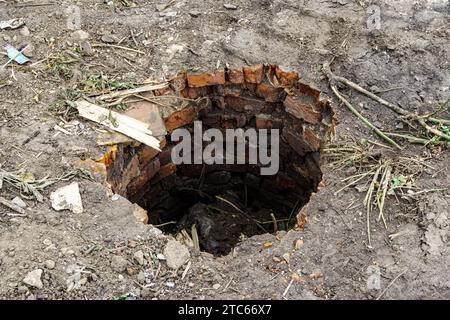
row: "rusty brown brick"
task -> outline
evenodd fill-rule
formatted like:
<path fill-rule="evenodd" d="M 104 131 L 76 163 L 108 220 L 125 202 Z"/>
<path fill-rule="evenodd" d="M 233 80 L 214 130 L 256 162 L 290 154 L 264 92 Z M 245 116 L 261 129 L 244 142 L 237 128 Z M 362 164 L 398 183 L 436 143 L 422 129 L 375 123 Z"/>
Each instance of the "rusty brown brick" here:
<path fill-rule="evenodd" d="M 184 126 L 193 122 L 196 118 L 197 114 L 196 110 L 192 107 L 186 107 L 182 109 L 173 113 L 167 118 L 163 121 L 165 121 L 165 125 L 168 132 L 172 132 L 173 130 Z"/>
<path fill-rule="evenodd" d="M 78 159 L 80 160 L 76 160 L 73 164 L 74 169 L 81 169 L 86 170 L 91 173 L 92 177 L 98 182 L 103 183 L 105 183 L 107 178 L 107 171 L 106 167 L 104 163 L 93 161 L 95 160 L 89 159 L 84 160 Z"/>
<path fill-rule="evenodd" d="M 303 135 L 305 139 L 309 145 L 312 151 L 318 151 L 320 148 L 321 144 L 319 139 L 311 129 L 307 128 L 305 128 L 303 134 Z"/>
<path fill-rule="evenodd" d="M 266 114 L 259 114 L 255 116 L 256 124 L 256 128 L 259 129 L 269 129 L 273 128 L 273 121 L 271 116 Z"/>
<path fill-rule="evenodd" d="M 265 99 L 266 101 L 271 102 L 279 102 L 283 100 L 285 96 L 285 91 L 283 87 L 274 87 L 273 85 L 266 83 L 262 83 L 257 85 L 255 92 L 257 96 Z"/>
<path fill-rule="evenodd" d="M 312 106 L 301 102 L 297 100 L 299 98 L 289 96 L 285 98 L 284 105 L 287 112 L 288 112 L 297 118 L 305 121 L 312 124 L 317 124 L 323 119 L 321 113 L 315 111 Z"/>
<path fill-rule="evenodd" d="M 189 74 L 188 73 L 187 78 L 188 86 L 191 87 L 201 87 L 215 85 L 221 85 L 225 84 L 225 71 L 223 70 L 218 71 L 211 73 Z"/>
<path fill-rule="evenodd" d="M 181 93 L 183 97 L 191 99 L 195 99 L 209 95 L 210 91 L 210 87 L 206 86 L 204 87 L 194 88 L 190 88 L 188 87 L 182 90 Z"/>
<path fill-rule="evenodd" d="M 154 158 L 146 167 L 142 169 L 140 175 L 132 180 L 127 186 L 127 193 L 129 196 L 133 196 L 140 192 L 144 187 L 158 172 L 160 168 L 160 165 L 159 158 Z"/>
<path fill-rule="evenodd" d="M 256 84 L 257 84 L 261 83 L 264 79 L 265 74 L 264 73 L 264 67 L 263 63 L 258 65 L 246 67 L 243 67 L 243 72 L 245 81 L 249 83 Z"/>
<path fill-rule="evenodd" d="M 299 74 L 291 69 L 286 67 L 276 66 L 275 70 L 275 74 L 283 86 L 288 87 L 293 87 L 299 80 Z"/>
<path fill-rule="evenodd" d="M 229 68 L 227 71 L 226 75 L 226 79 L 229 83 L 234 84 L 242 84 L 244 81 L 244 76 L 243 72 L 237 69 L 233 68 Z"/>
<path fill-rule="evenodd" d="M 167 177 L 176 172 L 177 168 L 177 166 L 173 163 L 169 163 L 161 167 L 158 173 L 158 179 L 163 179 Z"/>
<path fill-rule="evenodd" d="M 293 148 L 296 153 L 301 156 L 305 155 L 306 153 L 310 151 L 310 149 L 303 138 L 300 133 L 297 133 L 289 129 L 284 129 L 282 133 L 282 137 L 284 138 L 291 148 Z"/>
<path fill-rule="evenodd" d="M 159 151 L 150 147 L 146 146 L 145 146 L 138 152 L 139 164 L 141 170 L 147 166 L 159 153 Z"/>

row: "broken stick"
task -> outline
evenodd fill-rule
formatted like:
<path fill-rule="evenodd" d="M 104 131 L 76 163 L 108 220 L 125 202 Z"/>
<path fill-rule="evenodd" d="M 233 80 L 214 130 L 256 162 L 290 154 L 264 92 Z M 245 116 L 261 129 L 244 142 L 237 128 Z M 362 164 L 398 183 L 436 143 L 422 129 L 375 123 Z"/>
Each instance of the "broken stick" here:
<path fill-rule="evenodd" d="M 9 201 L 3 197 L 0 197 L 0 204 L 1 204 L 18 213 L 22 215 L 26 215 L 26 211 L 22 208 Z"/>

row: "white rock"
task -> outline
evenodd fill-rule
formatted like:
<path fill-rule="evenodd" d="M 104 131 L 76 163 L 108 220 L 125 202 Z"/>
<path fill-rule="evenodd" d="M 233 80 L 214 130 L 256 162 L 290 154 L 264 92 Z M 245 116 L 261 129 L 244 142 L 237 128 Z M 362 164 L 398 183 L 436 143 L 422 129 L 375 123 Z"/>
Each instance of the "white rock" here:
<path fill-rule="evenodd" d="M 145 261 L 144 257 L 144 253 L 140 250 L 136 252 L 135 252 L 133 256 L 136 261 L 137 261 L 139 265 L 144 265 Z"/>
<path fill-rule="evenodd" d="M 24 208 L 28 207 L 27 206 L 25 202 L 19 197 L 15 197 L 11 202 L 19 207 Z"/>
<path fill-rule="evenodd" d="M 173 240 L 170 240 L 165 247 L 163 253 L 166 259 L 167 264 L 169 268 L 174 269 L 178 269 L 188 261 L 190 257 L 190 253 L 186 246 L 183 245 L 177 241 Z"/>
<path fill-rule="evenodd" d="M 42 269 L 37 269 L 28 273 L 27 275 L 23 280 L 24 283 L 30 286 L 32 286 L 39 289 L 43 288 L 43 284 L 41 280 L 42 275 L 43 271 Z"/>
<path fill-rule="evenodd" d="M 50 198 L 52 204 L 52 208 L 57 211 L 66 210 L 70 210 L 75 213 L 83 213 L 83 208 L 81 196 L 79 190 L 79 184 L 75 182 L 71 184 L 61 188 L 51 193 Z"/>
<path fill-rule="evenodd" d="M 46 260 L 45 262 L 45 266 L 46 268 L 51 270 L 55 268 L 56 264 L 53 260 Z"/>
<path fill-rule="evenodd" d="M 82 30 L 78 30 L 73 32 L 72 32 L 71 36 L 73 41 L 85 41 L 85 40 L 89 39 L 90 36 L 89 33 L 86 32 Z"/>

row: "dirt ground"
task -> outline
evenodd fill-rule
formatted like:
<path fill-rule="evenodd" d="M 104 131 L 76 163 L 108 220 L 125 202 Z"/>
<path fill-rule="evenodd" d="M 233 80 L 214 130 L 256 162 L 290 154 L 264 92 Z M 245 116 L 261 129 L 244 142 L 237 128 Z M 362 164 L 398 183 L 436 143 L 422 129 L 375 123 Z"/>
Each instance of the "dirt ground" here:
<path fill-rule="evenodd" d="M 150 78 L 157 80 L 181 70 L 200 66 L 212 69 L 219 65 L 239 66 L 258 63 L 272 63 L 293 67 L 300 72 L 303 81 L 313 84 L 333 99 L 338 122 L 335 144 L 353 138 L 382 142 L 335 99 L 319 67 L 332 60 L 332 71 L 372 90 L 386 90 L 379 95 L 411 111 L 422 113 L 432 111 L 450 96 L 450 3 L 445 0 L 360 1 L 344 0 L 233 0 L 236 10 L 226 9 L 223 1 L 167 1 L 167 8 L 162 8 L 163 1 L 84 0 L 80 1 L 59 1 L 52 5 L 22 6 L 24 1 L 0 1 L 0 20 L 23 17 L 30 34 L 21 29 L 0 31 L 0 46 L 10 43 L 18 47 L 30 44 L 33 65 L 22 66 L 12 63 L 0 71 L 0 168 L 6 171 L 26 170 L 38 178 L 59 176 L 70 169 L 72 160 L 98 152 L 92 138 L 94 131 L 92 123 L 81 120 L 81 135 L 55 134 L 54 125 L 62 122 L 52 108 L 86 77 L 102 74 L 121 81 L 140 82 Z M 386 205 L 387 230 L 373 213 L 371 224 L 372 247 L 368 246 L 363 192 L 352 186 L 336 194 L 346 184 L 342 180 L 357 172 L 351 167 L 337 170 L 324 164 L 324 186 L 304 209 L 308 222 L 303 230 L 261 235 L 245 239 L 228 255 L 219 257 L 191 252 L 190 262 L 173 272 L 160 257 L 170 236 L 153 227 L 136 224 L 133 217 L 133 205 L 125 199 L 115 199 L 98 183 L 78 178 L 85 211 L 81 214 L 52 210 L 49 193 L 68 183 L 61 182 L 46 189 L 44 202 L 25 200 L 29 211 L 26 217 L 12 216 L 13 211 L 0 205 L 0 298 L 7 299 L 385 299 L 450 299 L 450 191 L 422 192 L 408 202 L 390 195 Z M 383 157 L 396 161 L 400 157 L 419 159 L 425 164 L 413 183 L 421 190 L 447 189 L 450 180 L 448 151 L 415 146 L 402 141 L 403 151 L 383 150 Z M 88 54 L 79 59 L 66 54 L 62 60 L 78 60 L 55 67 L 58 56 L 77 47 L 78 39 L 67 27 L 66 7 L 75 4 L 81 9 L 81 29 L 89 33 L 89 43 L 115 43 L 142 51 L 146 54 L 108 47 L 84 48 Z M 351 100 L 373 123 L 388 132 L 402 125 L 390 111 L 361 95 L 352 95 Z M 368 5 L 377 5 L 381 10 L 381 29 L 370 31 L 366 26 Z M 22 280 L 34 269 L 42 269 L 42 288 L 26 286 Z M 4 186 L 0 191 L 0 196 L 11 199 L 18 195 L 17 190 Z M 441 116 L 449 119 L 450 113 L 446 110 Z M 33 4 L 50 2 L 35 0 Z"/>

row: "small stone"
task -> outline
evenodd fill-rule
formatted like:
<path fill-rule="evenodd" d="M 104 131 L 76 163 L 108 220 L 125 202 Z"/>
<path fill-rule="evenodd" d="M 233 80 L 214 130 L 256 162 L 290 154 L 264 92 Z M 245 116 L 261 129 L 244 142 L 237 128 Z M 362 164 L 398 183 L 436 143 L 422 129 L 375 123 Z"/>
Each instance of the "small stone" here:
<path fill-rule="evenodd" d="M 148 288 L 144 287 L 141 292 L 141 297 L 144 298 L 152 297 L 153 296 L 152 291 Z"/>
<path fill-rule="evenodd" d="M 92 56 L 94 53 L 94 51 L 91 44 L 87 41 L 83 41 L 81 44 L 81 48 L 84 54 L 88 56 Z"/>
<path fill-rule="evenodd" d="M 230 4 L 225 3 L 223 6 L 228 10 L 237 10 L 238 7 L 236 5 Z"/>
<path fill-rule="evenodd" d="M 49 246 L 53 245 L 52 241 L 49 239 L 44 239 L 43 244 L 47 246 Z"/>
<path fill-rule="evenodd" d="M 113 256 L 111 260 L 111 266 L 114 271 L 119 272 L 125 272 L 128 266 L 128 261 L 124 258 L 121 256 L 115 255 L 117 256 Z"/>
<path fill-rule="evenodd" d="M 165 256 L 161 253 L 158 253 L 156 256 L 158 260 L 166 260 Z"/>
<path fill-rule="evenodd" d="M 166 12 L 160 12 L 160 16 L 163 17 L 175 17 L 177 16 L 177 12 L 175 11 L 170 11 Z"/>
<path fill-rule="evenodd" d="M 84 41 L 88 39 L 89 39 L 90 36 L 89 33 L 82 30 L 79 30 L 72 32 L 71 37 L 73 41 Z"/>
<path fill-rule="evenodd" d="M 182 244 L 175 240 L 170 240 L 167 244 L 165 248 L 163 253 L 166 259 L 167 264 L 169 268 L 174 269 L 178 269 L 188 261 L 190 257 L 190 253 L 186 246 L 182 245 Z"/>
<path fill-rule="evenodd" d="M 145 262 L 144 255 L 143 251 L 139 250 L 140 251 L 135 252 L 133 256 L 136 261 L 137 261 L 139 265 L 144 265 Z"/>
<path fill-rule="evenodd" d="M 19 294 L 24 294 L 28 292 L 29 291 L 28 287 L 24 286 L 19 286 L 17 289 Z"/>
<path fill-rule="evenodd" d="M 214 284 L 213 287 L 214 290 L 218 290 L 221 286 L 220 284 Z"/>
<path fill-rule="evenodd" d="M 51 270 L 55 268 L 56 263 L 52 260 L 46 260 L 45 262 L 45 266 L 46 268 Z"/>
<path fill-rule="evenodd" d="M 24 208 L 28 207 L 27 206 L 25 202 L 19 197 L 15 197 L 11 202 L 19 207 Z"/>
<path fill-rule="evenodd" d="M 166 286 L 170 288 L 174 288 L 175 287 L 175 283 L 170 281 L 168 281 L 167 283 L 166 281 Z"/>
<path fill-rule="evenodd" d="M 28 37 L 30 34 L 29 28 L 25 26 L 20 30 L 20 34 L 25 37 Z"/>
<path fill-rule="evenodd" d="M 199 17 L 201 13 L 199 11 L 193 10 L 194 11 L 190 11 L 189 14 L 191 16 L 195 18 Z"/>
<path fill-rule="evenodd" d="M 137 281 L 140 283 L 145 283 L 146 279 L 146 277 L 143 271 L 140 271 L 137 277 Z"/>
<path fill-rule="evenodd" d="M 24 283 L 30 286 L 32 286 L 39 289 L 43 288 L 43 284 L 41 279 L 43 271 L 42 269 L 37 269 L 28 273 L 26 277 L 23 280 Z"/>
<path fill-rule="evenodd" d="M 118 40 L 116 37 L 109 35 L 104 35 L 101 37 L 101 41 L 108 44 L 113 44 L 119 41 Z"/>

